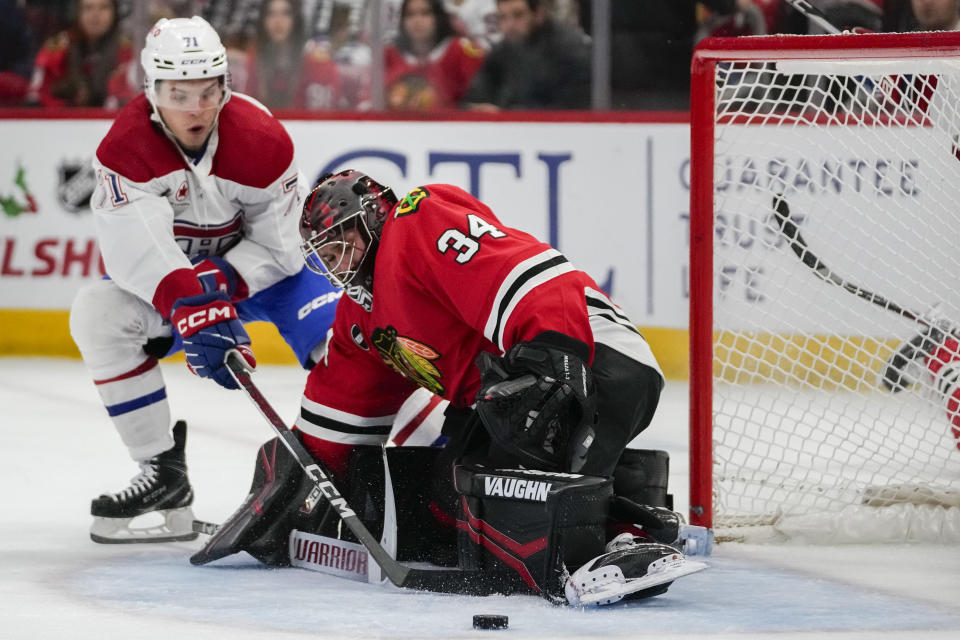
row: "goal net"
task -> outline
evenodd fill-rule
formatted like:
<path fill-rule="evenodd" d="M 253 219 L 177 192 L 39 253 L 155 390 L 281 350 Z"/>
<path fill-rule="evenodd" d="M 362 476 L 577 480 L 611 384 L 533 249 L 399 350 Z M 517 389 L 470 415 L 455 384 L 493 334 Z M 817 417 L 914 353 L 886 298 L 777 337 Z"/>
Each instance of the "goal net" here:
<path fill-rule="evenodd" d="M 960 541 L 960 449 L 950 427 L 960 421 L 936 387 L 924 354 L 905 348 L 899 385 L 883 385 L 885 370 L 900 346 L 928 326 L 960 328 L 960 33 L 765 37 L 706 40 L 694 54 L 692 93 L 691 238 L 691 521 L 715 527 L 718 537 L 751 540 L 800 538 L 813 542 Z"/>

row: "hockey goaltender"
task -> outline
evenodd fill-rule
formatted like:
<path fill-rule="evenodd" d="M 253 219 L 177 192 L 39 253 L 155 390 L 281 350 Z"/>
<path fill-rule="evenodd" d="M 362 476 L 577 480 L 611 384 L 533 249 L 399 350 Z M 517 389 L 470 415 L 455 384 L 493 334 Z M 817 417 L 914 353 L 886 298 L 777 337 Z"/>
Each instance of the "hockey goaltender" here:
<path fill-rule="evenodd" d="M 346 292 L 337 310 L 327 351 L 309 375 L 294 432 L 313 457 L 322 462 L 349 505 L 376 535 L 381 535 L 386 504 L 395 504 L 397 560 L 427 562 L 483 577 L 484 589 L 462 581 L 462 592 L 534 593 L 560 604 L 605 604 L 662 594 L 674 580 L 706 566 L 686 559 L 682 551 L 709 552 L 709 538 L 701 527 L 688 527 L 668 506 L 666 453 L 625 448 L 651 421 L 665 380 L 647 343 L 625 315 L 587 274 L 574 268 L 562 254 L 528 234 L 505 226 L 486 205 L 454 185 L 436 184 L 417 187 L 398 201 L 392 190 L 357 170 L 322 176 L 306 200 L 299 225 L 306 264 Z M 190 561 L 202 565 L 243 549 L 268 565 L 286 566 L 307 548 L 289 541 L 350 538 L 333 509 L 305 500 L 314 485 L 291 454 L 274 439 L 260 447 L 250 496 Z M 394 447 L 386 449 L 392 488 L 385 499 L 382 447 L 401 404 L 419 385 L 450 401 L 442 431 L 446 441 L 443 447 Z"/>

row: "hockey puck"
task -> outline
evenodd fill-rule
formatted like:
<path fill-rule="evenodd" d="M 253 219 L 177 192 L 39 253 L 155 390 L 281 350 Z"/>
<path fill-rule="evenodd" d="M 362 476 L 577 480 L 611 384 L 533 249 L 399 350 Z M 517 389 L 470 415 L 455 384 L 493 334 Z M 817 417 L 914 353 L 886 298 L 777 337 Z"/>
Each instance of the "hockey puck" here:
<path fill-rule="evenodd" d="M 490 630 L 508 629 L 508 616 L 504 615 L 473 615 L 473 629 Z"/>

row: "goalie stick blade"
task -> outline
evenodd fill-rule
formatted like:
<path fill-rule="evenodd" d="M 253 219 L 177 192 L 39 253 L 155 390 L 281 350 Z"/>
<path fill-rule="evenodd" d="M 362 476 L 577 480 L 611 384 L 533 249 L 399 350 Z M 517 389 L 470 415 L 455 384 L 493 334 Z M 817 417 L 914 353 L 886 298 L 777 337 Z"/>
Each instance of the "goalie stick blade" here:
<path fill-rule="evenodd" d="M 480 596 L 499 595 L 510 595 L 518 592 L 516 586 L 497 574 L 484 571 L 470 571 L 455 569 L 424 569 L 410 568 L 406 578 L 399 587 L 417 590 L 460 595 Z M 522 593 L 532 593 L 525 589 Z"/>

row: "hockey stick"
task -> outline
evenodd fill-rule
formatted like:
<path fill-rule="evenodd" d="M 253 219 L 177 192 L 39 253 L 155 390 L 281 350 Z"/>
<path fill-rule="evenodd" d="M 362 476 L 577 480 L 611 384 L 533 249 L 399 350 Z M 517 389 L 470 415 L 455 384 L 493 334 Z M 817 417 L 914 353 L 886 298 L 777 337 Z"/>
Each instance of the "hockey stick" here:
<path fill-rule="evenodd" d="M 842 31 L 836 27 L 828 20 L 826 15 L 818 8 L 812 5 L 806 0 L 786 0 L 790 5 L 800 13 L 825 30 L 828 34 L 838 34 Z"/>
<path fill-rule="evenodd" d="M 852 283 L 842 278 L 826 265 L 814 254 L 810 250 L 798 227 L 791 218 L 791 212 L 788 204 L 781 194 L 776 194 L 773 200 L 774 215 L 781 232 L 788 241 L 794 254 L 822 280 L 828 283 L 842 288 L 858 297 L 926 327 L 932 326 L 930 322 L 917 313 L 904 308 L 879 295 Z"/>
<path fill-rule="evenodd" d="M 454 569 L 418 569 L 403 565 L 391 556 L 355 513 L 332 481 L 332 474 L 322 461 L 314 459 L 297 437 L 286 425 L 254 383 L 239 354 L 233 351 L 227 353 L 226 364 L 233 378 L 256 406 L 269 423 L 280 440 L 315 485 L 306 501 L 311 502 L 324 498 L 334 507 L 342 521 L 365 548 L 389 580 L 398 587 L 438 592 L 468 595 L 488 595 L 502 592 L 503 585 L 501 581 L 488 573 L 481 571 L 465 571 Z"/>

